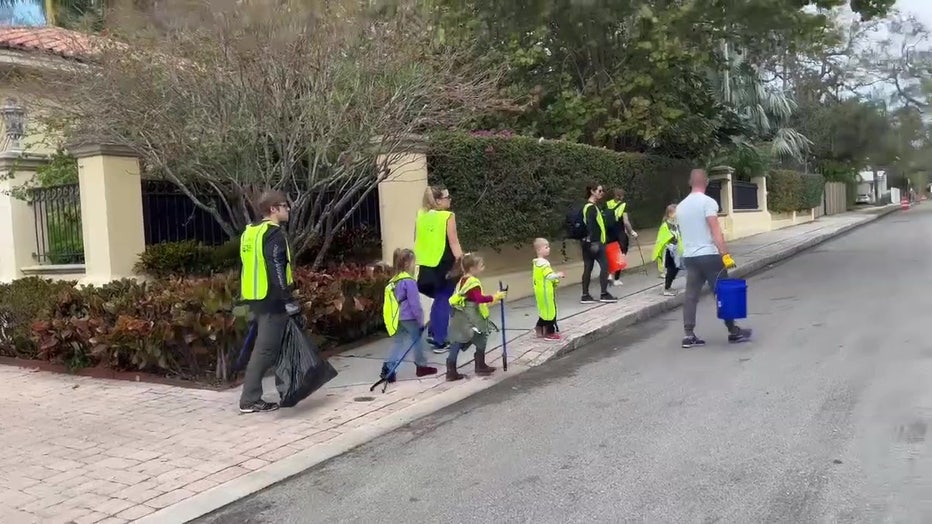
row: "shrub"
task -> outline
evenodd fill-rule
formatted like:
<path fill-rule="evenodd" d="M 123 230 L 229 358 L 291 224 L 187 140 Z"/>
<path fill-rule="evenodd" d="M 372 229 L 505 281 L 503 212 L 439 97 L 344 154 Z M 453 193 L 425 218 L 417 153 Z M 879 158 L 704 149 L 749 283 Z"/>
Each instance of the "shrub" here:
<path fill-rule="evenodd" d="M 802 177 L 802 191 L 798 210 L 806 210 L 822 206 L 823 202 L 823 196 L 825 185 L 825 180 L 822 175 L 814 174 L 805 174 L 800 176 Z"/>
<path fill-rule="evenodd" d="M 536 140 L 528 137 L 494 136 L 487 134 L 440 133 L 430 136 L 428 162 L 430 183 L 447 187 L 453 195 L 460 238 L 467 250 L 487 247 L 520 246 L 536 236 L 562 238 L 565 215 L 572 205 L 583 203 L 587 182 L 601 183 L 608 192 L 618 185 L 626 189 L 629 213 L 635 227 L 648 227 L 659 223 L 666 205 L 677 201 L 688 193 L 687 181 L 691 163 L 658 156 L 617 152 L 569 142 Z"/>
<path fill-rule="evenodd" d="M 240 266 L 239 239 L 235 238 L 219 246 L 209 246 L 193 241 L 169 242 L 148 246 L 145 252 L 141 254 L 135 268 L 137 272 L 158 278 L 184 276 L 206 276 L 238 270 Z M 376 228 L 361 226 L 353 228 L 345 228 L 334 236 L 324 266 L 335 266 L 365 264 L 381 257 L 381 246 L 379 232 Z M 309 264 L 316 257 L 317 251 L 312 249 L 295 261 L 296 265 Z"/>
<path fill-rule="evenodd" d="M 808 210 L 821 205 L 824 189 L 825 179 L 820 175 L 805 174 L 788 170 L 773 170 L 768 180 L 768 206 L 771 211 L 787 213 L 795 211 Z"/>
<path fill-rule="evenodd" d="M 179 378 L 229 380 L 229 365 L 240 349 L 247 324 L 245 312 L 235 306 L 239 283 L 237 274 L 227 273 L 204 277 L 171 278 L 148 282 L 120 281 L 98 287 L 75 288 L 73 282 L 52 282 L 35 279 L 24 279 L 0 286 L 0 355 L 36 359 L 65 364 L 73 368 L 99 366 L 117 370 L 135 370 Z M 325 347 L 358 339 L 381 329 L 381 298 L 388 275 L 366 268 L 351 266 L 325 273 L 298 269 L 296 282 L 309 332 Z"/>
<path fill-rule="evenodd" d="M 147 246 L 145 252 L 140 255 L 136 268 L 137 272 L 160 278 L 175 276 L 209 276 L 216 273 L 226 273 L 237 268 L 239 264 L 239 239 L 234 239 L 220 246 L 209 246 L 193 241 L 169 242 Z"/>
<path fill-rule="evenodd" d="M 36 358 L 37 348 L 31 337 L 30 323 L 34 319 L 48 314 L 51 304 L 61 294 L 74 288 L 74 282 L 43 280 L 34 276 L 16 280 L 9 284 L 0 285 L 0 355 L 29 359 Z"/>

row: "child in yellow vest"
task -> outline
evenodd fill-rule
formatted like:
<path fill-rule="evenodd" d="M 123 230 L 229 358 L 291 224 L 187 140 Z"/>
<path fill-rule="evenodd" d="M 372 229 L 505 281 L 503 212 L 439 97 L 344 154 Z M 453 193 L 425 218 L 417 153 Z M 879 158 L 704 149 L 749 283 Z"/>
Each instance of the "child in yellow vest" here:
<path fill-rule="evenodd" d="M 395 275 L 389 282 L 385 289 L 383 308 L 383 318 L 388 334 L 393 338 L 393 346 L 390 354 L 383 364 L 380 377 L 391 383 L 396 381 L 395 371 L 409 349 L 413 352 L 417 378 L 437 374 L 437 368 L 429 366 L 426 358 L 422 336 L 424 323 L 424 315 L 416 282 L 412 275 L 416 267 L 414 251 L 408 249 L 396 249 L 393 258 Z"/>
<path fill-rule="evenodd" d="M 550 245 L 548 239 L 538 238 L 534 242 L 534 247 L 537 257 L 533 260 L 532 269 L 534 291 L 539 317 L 535 330 L 538 338 L 544 338 L 548 340 L 560 340 L 557 324 L 557 309 L 555 292 L 559 282 L 565 275 L 561 272 L 554 272 L 548 259 L 550 252 Z"/>
<path fill-rule="evenodd" d="M 449 300 L 452 310 L 448 335 L 451 343 L 446 363 L 446 381 L 456 381 L 465 377 L 457 372 L 457 361 L 458 353 L 472 345 L 476 346 L 474 361 L 476 374 L 480 376 L 490 375 L 496 368 L 487 365 L 485 361 L 485 352 L 491 327 L 489 306 L 505 298 L 505 292 L 501 291 L 491 295 L 485 295 L 478 277 L 484 269 L 483 259 L 477 255 L 468 253 L 462 256 L 460 269 L 462 276 L 458 281 L 453 295 Z"/>
<path fill-rule="evenodd" d="M 664 268 L 664 288 L 662 294 L 666 296 L 675 296 L 676 292 L 672 289 L 672 285 L 682 265 L 682 259 L 683 249 L 675 216 L 676 212 L 676 205 L 669 205 L 666 209 L 664 219 L 659 229 L 653 252 L 653 259 Z"/>

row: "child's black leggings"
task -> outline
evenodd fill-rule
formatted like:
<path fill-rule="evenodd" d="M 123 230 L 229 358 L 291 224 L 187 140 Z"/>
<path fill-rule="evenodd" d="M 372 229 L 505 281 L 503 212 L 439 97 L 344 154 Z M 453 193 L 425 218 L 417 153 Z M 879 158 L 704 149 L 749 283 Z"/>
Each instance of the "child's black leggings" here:
<path fill-rule="evenodd" d="M 664 289 L 667 290 L 671 289 L 672 284 L 678 274 L 679 270 L 673 257 L 668 251 L 665 251 L 665 258 L 664 265 L 666 270 L 665 281 L 665 285 Z"/>

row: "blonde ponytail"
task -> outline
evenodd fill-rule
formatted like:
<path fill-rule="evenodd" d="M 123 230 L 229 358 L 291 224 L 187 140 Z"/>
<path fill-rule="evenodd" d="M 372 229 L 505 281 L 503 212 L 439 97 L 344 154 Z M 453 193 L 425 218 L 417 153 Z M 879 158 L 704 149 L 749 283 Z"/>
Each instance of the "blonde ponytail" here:
<path fill-rule="evenodd" d="M 422 203 L 424 210 L 436 210 L 438 206 L 437 201 L 438 195 L 436 194 L 437 192 L 434 187 L 428 186 L 425 190 Z"/>

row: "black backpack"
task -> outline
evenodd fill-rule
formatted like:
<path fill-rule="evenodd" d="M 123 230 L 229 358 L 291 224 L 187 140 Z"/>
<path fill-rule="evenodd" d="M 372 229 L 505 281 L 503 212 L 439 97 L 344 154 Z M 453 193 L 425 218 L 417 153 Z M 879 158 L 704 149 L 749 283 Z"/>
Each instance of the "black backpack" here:
<path fill-rule="evenodd" d="M 583 211 L 585 204 L 580 204 L 582 205 L 573 206 L 566 215 L 564 227 L 565 227 L 565 236 L 567 239 L 582 240 L 588 236 L 588 230 L 584 221 Z"/>

